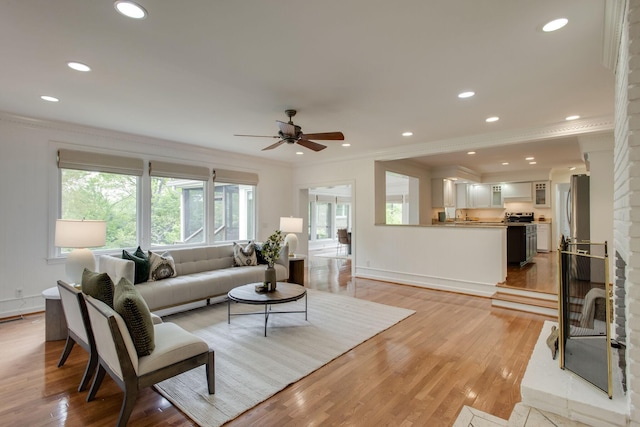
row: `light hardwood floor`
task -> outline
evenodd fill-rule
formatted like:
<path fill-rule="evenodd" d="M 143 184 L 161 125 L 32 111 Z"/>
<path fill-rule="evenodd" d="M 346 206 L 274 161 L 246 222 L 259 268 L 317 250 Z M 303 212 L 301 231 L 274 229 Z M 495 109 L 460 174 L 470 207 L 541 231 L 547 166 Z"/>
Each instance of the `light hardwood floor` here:
<path fill-rule="evenodd" d="M 519 385 L 545 317 L 492 307 L 488 299 L 361 279 L 351 279 L 349 260 L 311 257 L 306 282 L 309 287 L 415 310 L 414 315 L 355 348 L 230 422 L 228 426 L 297 426 L 330 425 L 370 426 L 381 425 L 408 426 L 451 426 L 464 404 L 507 420 L 516 402 L 520 401 Z M 88 355 L 76 346 L 63 368 L 55 367 L 65 341 L 44 342 L 44 314 L 37 314 L 15 321 L 0 324 L 0 375 L 0 425 L 61 426 L 110 426 L 115 425 L 123 394 L 107 376 L 94 402 L 85 403 L 86 392 L 76 392 Z M 142 392 L 129 422 L 129 426 L 188 426 L 194 423 L 150 387 Z"/>

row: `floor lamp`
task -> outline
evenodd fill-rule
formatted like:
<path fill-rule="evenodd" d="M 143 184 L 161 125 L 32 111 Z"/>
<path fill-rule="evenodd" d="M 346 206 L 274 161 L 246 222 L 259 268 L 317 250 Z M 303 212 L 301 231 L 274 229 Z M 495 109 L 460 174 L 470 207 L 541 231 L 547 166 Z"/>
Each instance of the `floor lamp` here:
<path fill-rule="evenodd" d="M 95 272 L 96 268 L 95 259 L 90 247 L 100 247 L 105 245 L 106 239 L 106 221 L 82 220 L 66 220 L 60 219 L 56 221 L 55 238 L 55 246 L 63 248 L 74 248 L 67 257 L 65 268 L 68 283 L 80 284 L 82 280 L 82 274 L 85 268 Z"/>
<path fill-rule="evenodd" d="M 288 233 L 284 239 L 284 243 L 288 244 L 289 250 L 289 256 L 291 257 L 295 256 L 295 251 L 297 248 L 298 242 L 298 238 L 295 233 L 302 233 L 303 220 L 302 218 L 284 217 L 280 217 L 280 230 L 284 233 Z"/>

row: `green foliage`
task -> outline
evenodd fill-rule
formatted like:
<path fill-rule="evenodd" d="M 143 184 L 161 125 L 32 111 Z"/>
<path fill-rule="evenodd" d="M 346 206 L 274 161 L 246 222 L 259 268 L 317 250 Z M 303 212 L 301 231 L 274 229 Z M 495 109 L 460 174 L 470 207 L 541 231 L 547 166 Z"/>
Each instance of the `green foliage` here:
<path fill-rule="evenodd" d="M 262 247 L 262 254 L 263 258 L 267 261 L 269 267 L 273 267 L 274 263 L 279 259 L 282 245 L 284 238 L 280 230 L 276 230 L 264 243 Z"/>
<path fill-rule="evenodd" d="M 152 194 L 151 205 L 151 243 L 157 245 L 166 245 L 173 244 L 180 241 L 180 226 L 181 222 L 180 215 L 180 189 L 167 185 L 168 178 L 154 178 L 151 179 Z"/>
<path fill-rule="evenodd" d="M 386 224 L 402 224 L 402 204 L 398 203 L 386 203 Z"/>

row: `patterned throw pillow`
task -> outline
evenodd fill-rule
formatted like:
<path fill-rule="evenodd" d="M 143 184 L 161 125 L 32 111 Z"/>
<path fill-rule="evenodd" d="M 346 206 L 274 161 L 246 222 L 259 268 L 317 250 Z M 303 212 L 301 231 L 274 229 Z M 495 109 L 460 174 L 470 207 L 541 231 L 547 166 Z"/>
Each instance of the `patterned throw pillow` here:
<path fill-rule="evenodd" d="M 133 261 L 135 265 L 134 282 L 136 284 L 145 282 L 148 280 L 149 276 L 150 265 L 148 256 L 138 247 L 134 254 L 132 254 L 125 250 L 123 250 L 122 254 L 122 258 Z"/>
<path fill-rule="evenodd" d="M 105 303 L 112 309 L 114 305 L 114 285 L 111 279 L 107 273 L 101 273 L 93 272 L 85 268 L 83 272 L 81 285 L 83 293 L 91 296 Z"/>
<path fill-rule="evenodd" d="M 134 285 L 126 278 L 122 278 L 115 287 L 114 300 L 114 309 L 123 319 L 129 331 L 138 356 L 145 356 L 151 354 L 155 347 L 154 336 L 154 329 L 150 311 L 146 303 Z"/>
<path fill-rule="evenodd" d="M 234 242 L 233 246 L 234 258 L 234 262 L 235 266 L 253 266 L 257 265 L 257 259 L 255 250 L 255 246 L 253 241 L 247 243 L 244 247 L 240 244 Z"/>
<path fill-rule="evenodd" d="M 168 251 L 161 255 L 148 251 L 150 266 L 149 281 L 154 281 L 176 276 L 177 275 L 174 260 Z"/>

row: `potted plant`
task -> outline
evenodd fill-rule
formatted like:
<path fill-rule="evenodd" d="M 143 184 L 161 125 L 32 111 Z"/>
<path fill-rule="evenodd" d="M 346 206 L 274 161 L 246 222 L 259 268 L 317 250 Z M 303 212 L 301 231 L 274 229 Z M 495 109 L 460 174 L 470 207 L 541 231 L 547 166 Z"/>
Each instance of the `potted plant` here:
<path fill-rule="evenodd" d="M 267 263 L 267 267 L 265 273 L 265 286 L 269 292 L 276 290 L 276 272 L 274 266 L 275 262 L 279 259 L 284 238 L 280 230 L 276 230 L 264 243 L 262 247 L 262 255 Z"/>

